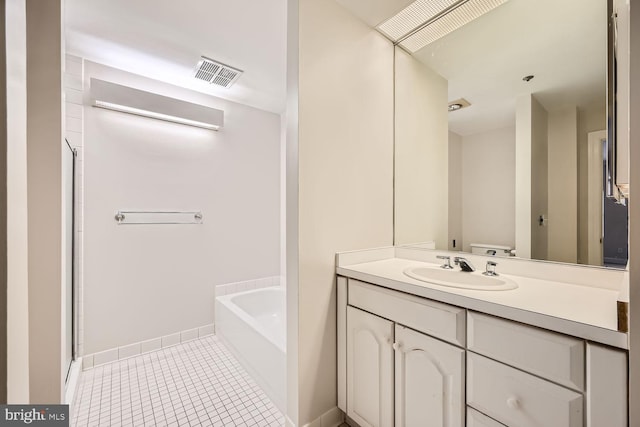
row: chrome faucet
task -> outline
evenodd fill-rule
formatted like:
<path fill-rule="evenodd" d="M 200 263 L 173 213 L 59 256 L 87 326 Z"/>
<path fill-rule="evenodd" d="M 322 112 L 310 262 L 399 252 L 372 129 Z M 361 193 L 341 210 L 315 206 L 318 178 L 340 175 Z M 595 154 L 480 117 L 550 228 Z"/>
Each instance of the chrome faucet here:
<path fill-rule="evenodd" d="M 498 276 L 499 274 L 495 271 L 497 264 L 496 262 L 492 261 L 487 261 L 486 266 L 486 270 L 481 274 L 488 276 Z"/>
<path fill-rule="evenodd" d="M 453 269 L 453 267 L 451 265 L 451 257 L 449 256 L 445 256 L 439 255 L 438 254 L 437 259 L 440 259 L 445 260 L 445 264 L 444 262 L 440 267 L 444 269 Z"/>
<path fill-rule="evenodd" d="M 455 264 L 460 266 L 462 272 L 471 272 L 475 271 L 475 269 L 471 263 L 466 259 L 461 257 L 454 257 L 454 262 Z"/>

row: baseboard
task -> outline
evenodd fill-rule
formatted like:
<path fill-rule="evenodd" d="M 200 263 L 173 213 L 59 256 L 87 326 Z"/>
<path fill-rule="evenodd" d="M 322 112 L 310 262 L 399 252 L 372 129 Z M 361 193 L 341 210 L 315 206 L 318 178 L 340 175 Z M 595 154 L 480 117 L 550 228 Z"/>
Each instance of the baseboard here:
<path fill-rule="evenodd" d="M 176 333 L 138 342 L 83 356 L 82 369 L 86 370 L 91 368 L 120 360 L 155 351 L 214 334 L 215 330 L 214 324 L 212 323 L 200 327 L 181 331 Z"/>
<path fill-rule="evenodd" d="M 344 414 L 338 407 L 334 407 L 329 410 L 316 419 L 309 423 L 304 425 L 304 427 L 337 427 L 341 425 L 344 421 Z"/>

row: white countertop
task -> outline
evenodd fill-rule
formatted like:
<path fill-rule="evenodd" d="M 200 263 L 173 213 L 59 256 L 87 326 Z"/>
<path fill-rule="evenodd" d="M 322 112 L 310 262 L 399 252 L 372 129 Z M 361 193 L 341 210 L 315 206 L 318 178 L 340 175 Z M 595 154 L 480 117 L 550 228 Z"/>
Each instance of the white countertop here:
<path fill-rule="evenodd" d="M 628 348 L 627 334 L 617 330 L 617 303 L 620 292 L 619 290 L 582 285 L 507 274 L 502 275 L 513 280 L 519 285 L 517 289 L 500 291 L 472 290 L 436 285 L 411 278 L 403 273 L 406 268 L 419 266 L 430 267 L 439 266 L 433 263 L 395 257 L 373 261 L 337 266 L 337 274 L 415 295 L 490 314 L 621 348 Z"/>

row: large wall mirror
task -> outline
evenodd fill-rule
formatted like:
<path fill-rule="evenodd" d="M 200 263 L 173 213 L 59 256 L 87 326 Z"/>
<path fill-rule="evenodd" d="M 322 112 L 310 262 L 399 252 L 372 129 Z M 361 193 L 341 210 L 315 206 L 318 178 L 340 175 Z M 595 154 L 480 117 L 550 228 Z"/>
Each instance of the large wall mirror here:
<path fill-rule="evenodd" d="M 628 259 L 628 167 L 627 144 L 616 152 L 615 147 L 628 123 L 628 73 L 628 54 L 623 40 L 628 39 L 628 0 L 335 0 L 394 42 L 395 135 L 394 140 L 394 244 L 610 267 L 623 269 Z M 620 52 L 617 68 L 613 59 L 615 50 Z M 606 197 L 613 188 L 616 199 Z"/>
<path fill-rule="evenodd" d="M 607 148 L 607 45 L 609 15 L 613 5 L 604 0 L 512 0 L 475 2 L 492 5 L 486 13 L 447 33 L 435 25 L 444 18 L 433 20 L 434 29 L 416 31 L 395 47 L 396 130 L 395 233 L 396 245 L 435 243 L 435 248 L 619 268 L 627 265 L 627 205 L 605 196 Z M 457 22 L 471 9 L 450 20 Z"/>

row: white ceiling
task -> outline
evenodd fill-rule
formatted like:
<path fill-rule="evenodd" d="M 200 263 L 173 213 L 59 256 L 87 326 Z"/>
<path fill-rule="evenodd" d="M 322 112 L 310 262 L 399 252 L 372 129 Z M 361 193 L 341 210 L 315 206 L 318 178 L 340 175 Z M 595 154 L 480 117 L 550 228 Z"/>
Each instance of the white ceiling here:
<path fill-rule="evenodd" d="M 67 53 L 78 55 L 90 60 L 162 81 L 276 113 L 284 112 L 286 93 L 286 0 L 271 0 L 267 1 L 241 0 L 224 1 L 220 0 L 66 0 L 65 7 Z M 192 76 L 201 54 L 245 71 L 239 80 L 229 90 L 197 80 Z"/>
<path fill-rule="evenodd" d="M 581 109 L 605 106 L 606 42 L 606 0 L 510 0 L 494 10 L 415 53 L 414 57 L 424 63 L 447 79 L 449 86 L 449 102 L 463 97 L 471 103 L 470 107 L 449 114 L 449 129 L 455 132 L 466 135 L 515 125 L 515 99 L 520 94 L 533 93 L 547 110 L 551 111 L 574 105 Z M 362 19 L 371 21 L 368 11 L 362 10 L 359 0 L 337 0 Z M 527 84 L 521 78 L 531 74 L 536 76 Z M 388 0 L 371 0 L 369 8 L 375 8 L 374 4 Z"/>

